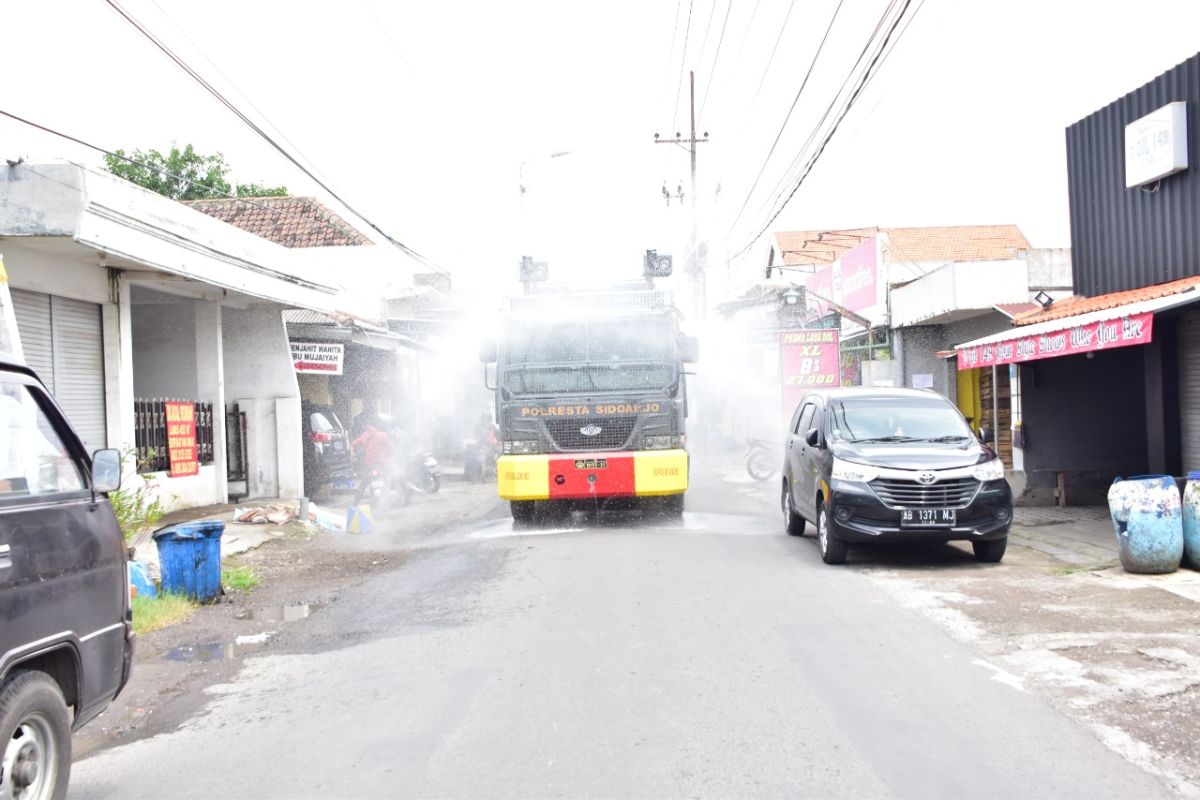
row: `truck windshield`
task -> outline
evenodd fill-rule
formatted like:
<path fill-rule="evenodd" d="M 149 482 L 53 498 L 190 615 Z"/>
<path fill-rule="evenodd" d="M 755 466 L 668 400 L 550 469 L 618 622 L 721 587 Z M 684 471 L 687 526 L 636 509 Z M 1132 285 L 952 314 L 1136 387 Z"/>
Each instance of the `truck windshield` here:
<path fill-rule="evenodd" d="M 675 329 L 669 319 L 632 317 L 619 320 L 562 322 L 518 325 L 510 328 L 505 341 L 505 386 L 515 394 L 543 394 L 629 391 L 664 389 L 673 383 L 677 358 Z"/>

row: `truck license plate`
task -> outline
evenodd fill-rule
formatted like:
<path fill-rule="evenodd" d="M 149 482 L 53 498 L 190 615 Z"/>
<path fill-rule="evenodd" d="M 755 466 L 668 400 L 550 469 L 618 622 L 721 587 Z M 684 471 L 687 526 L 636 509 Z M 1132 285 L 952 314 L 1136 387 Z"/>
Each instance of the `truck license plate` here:
<path fill-rule="evenodd" d="M 574 463 L 576 469 L 606 469 L 608 465 L 607 463 L 607 459 L 577 459 Z"/>
<path fill-rule="evenodd" d="M 956 509 L 938 508 L 936 509 L 902 509 L 900 519 L 901 527 L 953 527 L 956 523 Z"/>

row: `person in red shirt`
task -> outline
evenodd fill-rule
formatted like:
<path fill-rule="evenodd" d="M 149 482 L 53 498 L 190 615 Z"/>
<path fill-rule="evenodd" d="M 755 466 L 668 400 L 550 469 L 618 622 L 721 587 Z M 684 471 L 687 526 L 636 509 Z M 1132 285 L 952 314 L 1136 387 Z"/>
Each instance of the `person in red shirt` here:
<path fill-rule="evenodd" d="M 356 504 L 360 503 L 369 486 L 370 477 L 373 472 L 380 471 L 384 473 L 390 484 L 398 480 L 396 466 L 397 461 L 395 445 L 388 434 L 381 428 L 385 427 L 378 418 L 368 420 L 363 431 L 352 443 L 359 467 L 359 480 L 355 500 Z"/>

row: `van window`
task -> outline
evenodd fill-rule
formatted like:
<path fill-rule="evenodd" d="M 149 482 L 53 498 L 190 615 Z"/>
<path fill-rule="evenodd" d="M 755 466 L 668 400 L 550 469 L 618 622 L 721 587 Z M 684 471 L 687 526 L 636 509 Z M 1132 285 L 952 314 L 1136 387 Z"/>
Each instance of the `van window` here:
<path fill-rule="evenodd" d="M 816 406 L 814 403 L 808 403 L 802 408 L 794 433 L 799 436 L 803 437 L 812 426 L 811 424 Z"/>
<path fill-rule="evenodd" d="M 26 495 L 40 495 L 80 491 L 84 489 L 84 481 L 79 467 L 26 385 L 0 378 L 0 500 Z"/>

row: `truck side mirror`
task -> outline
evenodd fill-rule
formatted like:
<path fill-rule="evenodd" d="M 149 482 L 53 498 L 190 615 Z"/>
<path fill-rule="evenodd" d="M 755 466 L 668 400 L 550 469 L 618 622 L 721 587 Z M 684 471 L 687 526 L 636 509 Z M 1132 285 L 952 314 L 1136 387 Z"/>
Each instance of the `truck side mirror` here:
<path fill-rule="evenodd" d="M 685 363 L 697 363 L 699 360 L 699 342 L 696 337 L 688 336 L 681 336 L 679 340 L 679 349 L 681 360 Z"/>
<path fill-rule="evenodd" d="M 481 362 L 486 363 L 496 362 L 497 358 L 497 344 L 495 339 L 488 338 L 481 341 L 479 348 L 479 358 Z"/>
<path fill-rule="evenodd" d="M 115 491 L 120 487 L 121 479 L 121 462 L 119 450 L 114 449 L 98 450 L 93 454 L 91 476 L 92 489 L 94 492 L 105 493 Z"/>

